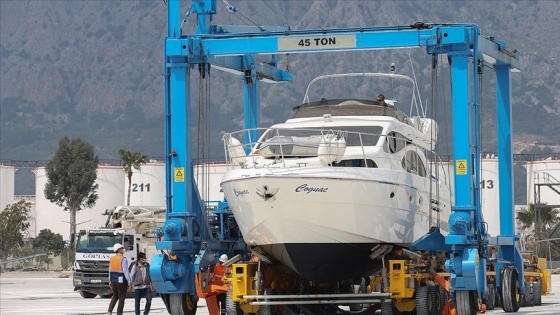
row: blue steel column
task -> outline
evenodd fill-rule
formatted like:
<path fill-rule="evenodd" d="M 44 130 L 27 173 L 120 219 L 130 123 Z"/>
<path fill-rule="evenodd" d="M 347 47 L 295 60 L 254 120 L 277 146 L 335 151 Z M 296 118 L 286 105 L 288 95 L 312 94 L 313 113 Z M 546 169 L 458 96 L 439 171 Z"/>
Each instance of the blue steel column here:
<path fill-rule="evenodd" d="M 190 70 L 188 62 L 188 57 L 177 54 L 176 50 L 170 48 L 169 42 L 180 38 L 180 0 L 168 0 L 168 35 L 166 39 L 164 48 L 165 90 L 165 140 L 166 170 L 166 203 L 167 207 L 166 222 L 157 232 L 159 238 L 156 242 L 156 249 L 163 251 L 167 254 L 158 254 L 153 256 L 150 272 L 154 285 L 159 293 L 195 293 L 194 272 L 192 262 L 193 249 L 192 234 L 192 218 L 189 218 L 193 203 L 190 192 L 192 188 L 192 171 L 189 144 L 188 129 L 188 93 L 187 86 Z"/>
<path fill-rule="evenodd" d="M 246 71 L 244 79 L 244 96 L 245 100 L 244 113 L 244 130 L 250 130 L 250 132 L 244 135 L 244 144 L 255 143 L 258 139 L 258 131 L 255 129 L 259 127 L 260 120 L 259 87 L 259 81 L 255 69 L 253 57 L 250 57 L 250 70 Z M 247 146 L 245 149 L 250 150 Z"/>
<path fill-rule="evenodd" d="M 520 291 L 524 294 L 524 276 L 523 261 L 520 253 L 517 247 L 518 238 L 515 232 L 515 218 L 513 192 L 513 155 L 511 97 L 511 89 L 510 66 L 506 65 L 496 65 L 496 93 L 497 115 L 498 160 L 499 181 L 500 231 L 500 236 L 498 236 L 498 261 L 507 261 L 518 269 Z M 497 263 L 497 285 L 500 286 L 499 279 L 499 271 L 503 267 L 504 263 Z"/>
<path fill-rule="evenodd" d="M 500 234 L 503 236 L 515 236 L 514 223 L 513 181 L 512 140 L 512 128 L 510 71 L 509 66 L 502 66 L 496 66 L 496 88 L 497 118 L 498 161 L 499 181 L 500 219 Z"/>
<path fill-rule="evenodd" d="M 471 141 L 472 134 L 471 113 L 469 109 L 470 94 L 469 89 L 469 65 L 470 51 L 449 52 L 452 74 L 452 97 L 453 111 L 452 115 L 453 127 L 454 155 L 455 202 L 449 220 L 449 233 L 444 240 L 453 247 L 450 259 L 446 261 L 446 268 L 451 274 L 451 294 L 458 290 L 474 290 L 478 289 L 479 263 L 476 242 L 473 236 L 474 232 L 473 219 L 475 209 L 473 197 L 473 161 Z"/>

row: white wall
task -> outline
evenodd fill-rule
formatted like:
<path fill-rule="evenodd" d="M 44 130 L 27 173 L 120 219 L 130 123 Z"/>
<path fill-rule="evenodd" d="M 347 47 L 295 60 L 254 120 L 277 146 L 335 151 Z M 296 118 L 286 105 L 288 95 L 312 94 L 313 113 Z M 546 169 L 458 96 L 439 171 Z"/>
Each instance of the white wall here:
<path fill-rule="evenodd" d="M 77 226 L 77 230 L 97 227 L 105 225 L 106 216 L 101 215 L 101 211 L 123 204 L 125 181 L 124 170 L 119 166 L 109 166 L 99 165 L 98 170 L 97 179 L 96 183 L 99 185 L 97 193 L 99 197 L 95 206 L 89 209 L 78 211 L 76 219 Z M 36 231 L 37 235 L 42 229 L 49 229 L 54 233 L 60 233 L 66 241 L 70 239 L 70 226 L 69 224 L 70 216 L 69 212 L 46 199 L 43 192 L 47 182 L 45 167 L 34 169 L 36 176 Z"/>

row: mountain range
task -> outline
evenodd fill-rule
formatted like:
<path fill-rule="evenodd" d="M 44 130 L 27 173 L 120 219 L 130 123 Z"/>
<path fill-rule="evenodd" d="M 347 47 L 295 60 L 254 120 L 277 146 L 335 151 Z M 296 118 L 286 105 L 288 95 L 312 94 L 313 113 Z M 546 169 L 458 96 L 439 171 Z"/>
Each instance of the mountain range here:
<path fill-rule="evenodd" d="M 61 136 L 79 137 L 93 144 L 100 159 L 118 159 L 118 149 L 137 151 L 154 158 L 164 156 L 163 93 L 163 43 L 167 30 L 167 10 L 165 1 L 23 1 L 0 1 L 0 159 L 25 160 L 48 160 L 55 154 Z M 515 153 L 560 152 L 560 33 L 555 29 L 560 1 L 400 1 L 296 0 L 290 1 L 250 0 L 240 1 L 217 1 L 218 12 L 212 23 L 220 25 L 289 25 L 292 30 L 395 25 L 409 25 L 420 21 L 430 23 L 477 23 L 485 35 L 505 40 L 508 47 L 520 51 L 524 59 L 523 72 L 512 74 L 514 146 Z M 301 102 L 307 83 L 317 75 L 346 72 L 387 72 L 391 63 L 397 64 L 397 72 L 417 76 L 421 93 L 427 100 L 431 94 L 431 71 L 430 56 L 420 49 L 404 50 L 390 50 L 278 56 L 279 64 L 284 67 L 288 66 L 294 78 L 293 82 L 273 85 L 261 84 L 261 124 L 265 126 L 285 120 L 291 108 Z M 224 158 L 220 132 L 243 129 L 243 90 L 241 77 L 218 71 L 211 71 L 209 135 L 198 133 L 196 103 L 190 118 L 193 138 L 209 137 L 211 158 Z M 483 151 L 495 152 L 495 132 L 494 80 L 490 68 L 483 75 L 481 109 Z M 185 35 L 192 33 L 196 26 L 196 18 L 192 16 L 186 18 L 182 31 Z M 450 130 L 449 108 L 441 108 L 445 122 L 439 122 L 442 130 Z M 236 6 L 237 13 L 228 13 L 226 3 Z M 449 144 L 444 131 L 439 147 Z M 185 13 L 191 1 L 181 1 Z M 441 70 L 442 82 L 449 78 L 449 74 Z M 193 70 L 193 83 L 197 80 Z"/>

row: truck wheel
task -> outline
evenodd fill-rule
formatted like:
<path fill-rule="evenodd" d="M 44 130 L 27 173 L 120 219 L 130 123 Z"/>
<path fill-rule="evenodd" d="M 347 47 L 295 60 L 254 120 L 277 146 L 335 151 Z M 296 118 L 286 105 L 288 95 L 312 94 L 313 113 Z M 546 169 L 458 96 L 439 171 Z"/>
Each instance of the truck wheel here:
<path fill-rule="evenodd" d="M 494 285 L 492 284 L 488 284 L 487 287 L 488 293 L 488 297 L 486 301 L 486 308 L 487 310 L 491 310 L 495 309 L 495 298 L 496 294 Z"/>
<path fill-rule="evenodd" d="M 381 315 L 399 315 L 400 313 L 394 306 L 392 301 L 387 301 L 389 302 L 382 302 L 380 307 L 381 311 Z"/>
<path fill-rule="evenodd" d="M 261 305 L 258 310 L 257 315 L 274 315 L 276 310 L 274 309 L 273 311 L 272 306 L 268 305 Z M 264 295 L 272 295 L 272 289 L 270 288 L 266 288 L 264 291 Z"/>
<path fill-rule="evenodd" d="M 502 309 L 506 312 L 518 312 L 520 305 L 519 306 L 518 278 L 518 274 L 516 270 L 508 267 L 503 270 L 503 275 L 501 281 L 501 301 Z"/>
<path fill-rule="evenodd" d="M 456 304 L 457 314 L 466 315 L 477 315 L 477 308 L 475 296 L 474 291 L 470 290 L 463 290 L 455 292 L 456 298 Z"/>
<path fill-rule="evenodd" d="M 359 303 L 350 303 L 349 306 L 350 311 L 362 311 L 364 307 L 363 308 L 363 304 Z M 359 291 L 356 293 L 367 293 L 367 287 L 366 289 L 364 278 L 362 278 L 357 291 Z M 351 285 L 350 289 L 351 291 L 350 292 L 354 293 L 355 289 L 354 290 L 354 285 Z"/>
<path fill-rule="evenodd" d="M 439 285 L 436 292 L 437 301 L 437 305 L 436 314 L 442 314 L 447 303 L 449 299 L 449 292 Z"/>
<path fill-rule="evenodd" d="M 528 306 L 533 306 L 533 292 L 531 282 L 525 282 L 525 305 Z"/>
<path fill-rule="evenodd" d="M 190 294 L 170 294 L 169 298 L 170 304 L 171 314 L 176 315 L 195 315 L 197 310 L 197 302 L 194 297 Z"/>
<path fill-rule="evenodd" d="M 421 286 L 416 289 L 416 295 L 415 299 L 416 305 L 416 314 L 419 315 L 431 315 L 432 311 L 433 302 L 432 300 L 432 296 L 430 293 L 430 288 L 427 286 Z"/>
<path fill-rule="evenodd" d="M 79 293 L 82 297 L 87 299 L 94 298 L 98 295 L 96 294 L 85 291 L 80 290 Z"/>
<path fill-rule="evenodd" d="M 244 313 L 240 308 L 238 302 L 234 302 L 232 299 L 231 295 L 232 293 L 232 289 L 230 288 L 226 296 L 226 314 L 229 315 L 243 315 Z"/>
<path fill-rule="evenodd" d="M 533 282 L 533 302 L 535 306 L 540 306 L 542 303 L 542 284 L 540 280 L 538 280 Z"/>

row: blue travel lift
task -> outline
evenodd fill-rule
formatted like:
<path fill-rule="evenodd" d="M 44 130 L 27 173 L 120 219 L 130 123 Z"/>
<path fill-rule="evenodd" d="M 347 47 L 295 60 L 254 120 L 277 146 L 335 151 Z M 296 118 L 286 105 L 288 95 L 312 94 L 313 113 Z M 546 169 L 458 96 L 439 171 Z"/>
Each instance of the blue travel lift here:
<path fill-rule="evenodd" d="M 451 67 L 452 87 L 453 154 L 455 187 L 455 201 L 449 221 L 449 234 L 444 237 L 436 228 L 413 245 L 413 250 L 436 251 L 448 250 L 449 256 L 444 268 L 450 273 L 450 292 L 459 315 L 471 315 L 477 312 L 488 295 L 486 284 L 486 265 L 489 259 L 488 244 L 496 245 L 499 251 L 496 263 L 497 290 L 501 293 L 502 307 L 506 312 L 516 312 L 520 306 L 515 295 L 524 293 L 523 261 L 517 246 L 518 239 L 514 230 L 511 92 L 510 72 L 521 69 L 521 58 L 517 53 L 507 50 L 504 42 L 482 36 L 480 28 L 475 24 L 426 24 L 374 27 L 292 30 L 288 27 L 230 26 L 211 25 L 212 19 L 217 9 L 215 0 L 192 0 L 184 20 L 191 14 L 196 14 L 197 26 L 195 33 L 187 36 L 182 34 L 181 4 L 179 0 L 168 0 L 168 34 L 164 44 L 166 191 L 167 220 L 158 232 L 159 238 L 155 245 L 162 253 L 153 257 L 151 272 L 156 289 L 162 296 L 171 314 L 195 314 L 197 301 L 195 282 L 195 274 L 221 253 L 236 254 L 246 250 L 242 242 L 222 234 L 216 238 L 204 239 L 203 233 L 207 209 L 198 192 L 193 175 L 193 160 L 191 156 L 189 114 L 189 82 L 191 69 L 197 69 L 200 76 L 208 76 L 211 67 L 242 75 L 244 79 L 245 101 L 245 129 L 259 127 L 259 82 L 286 82 L 292 80 L 289 73 L 276 67 L 275 54 L 283 54 L 425 47 L 426 53 L 435 56 L 446 53 Z M 488 234 L 481 210 L 480 189 L 480 168 L 479 75 L 484 67 L 492 67 L 496 75 L 497 125 L 500 193 L 500 235 L 492 238 Z M 273 56 L 268 63 L 257 62 L 252 56 L 257 54 Z M 230 215 L 225 206 L 211 214 Z M 228 11 L 235 12 L 235 8 L 228 5 Z M 257 133 L 248 136 L 257 138 Z"/>

